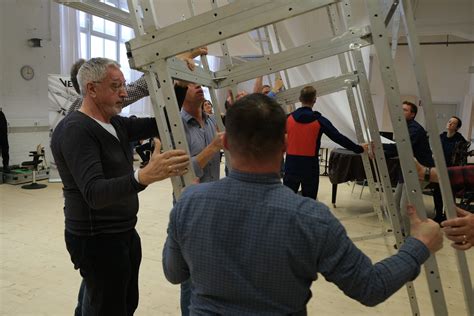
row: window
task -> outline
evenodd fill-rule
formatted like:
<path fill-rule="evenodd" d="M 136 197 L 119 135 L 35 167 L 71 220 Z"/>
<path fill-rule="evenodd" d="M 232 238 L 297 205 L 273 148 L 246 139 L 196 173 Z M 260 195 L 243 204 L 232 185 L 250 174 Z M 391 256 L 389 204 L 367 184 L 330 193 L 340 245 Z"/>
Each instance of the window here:
<path fill-rule="evenodd" d="M 127 82 L 131 82 L 137 80 L 142 74 L 142 73 L 129 68 L 128 60 L 126 54 L 125 42 L 134 37 L 134 32 L 131 28 L 106 20 L 102 18 L 85 13 L 81 11 L 79 14 L 81 58 L 88 59 L 95 57 L 106 57 L 117 61 L 121 64 L 121 69 Z M 141 116 L 147 116 L 151 114 L 144 109 L 151 108 L 146 104 L 147 100 L 143 99 L 123 109 L 121 114 L 127 116 L 134 114 Z M 128 8 L 127 1 L 123 0 L 100 0 L 106 4 L 121 9 L 128 12 Z"/>

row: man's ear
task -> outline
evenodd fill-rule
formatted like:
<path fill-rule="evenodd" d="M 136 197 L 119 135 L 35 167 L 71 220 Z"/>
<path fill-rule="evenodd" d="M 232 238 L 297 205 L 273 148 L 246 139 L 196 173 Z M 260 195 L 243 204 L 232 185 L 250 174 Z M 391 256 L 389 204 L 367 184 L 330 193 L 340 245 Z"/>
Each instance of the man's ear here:
<path fill-rule="evenodd" d="M 87 83 L 86 88 L 87 94 L 91 96 L 91 97 L 95 97 L 97 93 L 96 85 L 92 82 L 88 82 L 90 83 Z"/>

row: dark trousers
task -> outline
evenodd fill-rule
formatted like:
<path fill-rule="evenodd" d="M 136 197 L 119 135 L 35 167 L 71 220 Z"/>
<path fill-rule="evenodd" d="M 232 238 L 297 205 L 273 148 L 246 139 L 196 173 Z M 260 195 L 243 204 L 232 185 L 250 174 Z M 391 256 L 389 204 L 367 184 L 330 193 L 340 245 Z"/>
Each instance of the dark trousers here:
<path fill-rule="evenodd" d="M 8 170 L 9 164 L 9 148 L 7 132 L 5 131 L 0 131 L 0 150 L 2 157 L 3 166 L 4 170 Z"/>
<path fill-rule="evenodd" d="M 151 143 L 149 142 L 135 147 L 135 150 L 142 160 L 142 162 L 147 162 L 150 160 L 151 150 Z"/>
<path fill-rule="evenodd" d="M 133 315 L 138 305 L 139 296 L 138 287 L 138 277 L 141 258 L 141 244 L 139 235 L 134 229 L 125 233 L 105 234 L 94 236 L 78 236 L 65 232 L 66 245 L 75 269 L 79 269 L 80 273 L 83 278 L 80 291 L 75 315 Z"/>
<path fill-rule="evenodd" d="M 303 176 L 285 173 L 283 180 L 283 184 L 287 186 L 292 189 L 296 194 L 301 184 L 302 192 L 302 196 L 311 198 L 316 200 L 319 186 L 319 174 L 311 174 Z"/>
<path fill-rule="evenodd" d="M 440 223 L 445 220 L 446 220 L 446 214 L 445 214 L 443 206 L 444 204 L 440 187 L 438 183 L 431 183 L 430 186 L 432 186 L 433 190 L 433 198 L 435 210 L 435 216 L 433 220 L 439 223 Z M 454 188 L 453 191 L 453 198 L 456 202 Z"/>

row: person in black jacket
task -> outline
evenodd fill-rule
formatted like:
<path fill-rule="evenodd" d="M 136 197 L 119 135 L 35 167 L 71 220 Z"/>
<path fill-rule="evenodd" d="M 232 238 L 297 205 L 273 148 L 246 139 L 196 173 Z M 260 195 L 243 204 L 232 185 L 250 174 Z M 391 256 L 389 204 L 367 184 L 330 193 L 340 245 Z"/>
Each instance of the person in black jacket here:
<path fill-rule="evenodd" d="M 2 156 L 3 168 L 3 172 L 9 172 L 9 154 L 8 133 L 8 124 L 5 116 L 2 110 L 0 108 L 0 151 Z"/>
<path fill-rule="evenodd" d="M 418 162 L 427 167 L 434 167 L 434 162 L 426 130 L 415 120 L 417 114 L 418 108 L 414 103 L 407 101 L 403 101 L 402 108 L 406 121 L 412 148 L 414 156 Z M 400 169 L 398 184 L 395 193 L 395 198 L 398 202 L 397 207 L 402 210 L 406 208 L 407 203 L 403 177 Z M 433 198 L 435 206 L 435 216 L 434 220 L 439 223 L 444 219 L 442 202 L 440 192 L 435 190 L 433 194 Z M 383 144 L 384 152 L 386 157 L 389 158 L 398 156 L 396 144 Z M 403 220 L 401 224 L 405 227 L 404 231 L 408 233 L 409 221 L 404 211 L 400 213 Z M 438 204 L 440 200 L 442 204 Z"/>
<path fill-rule="evenodd" d="M 453 159 L 453 156 L 455 148 L 458 143 L 465 143 L 466 141 L 464 137 L 458 131 L 462 125 L 462 122 L 460 118 L 456 116 L 452 116 L 447 123 L 446 127 L 446 131 L 445 131 L 440 134 L 440 138 L 442 145 L 447 167 L 453 166 L 457 165 Z"/>
<path fill-rule="evenodd" d="M 154 182 L 186 173 L 189 165 L 189 158 L 183 150 L 171 150 L 161 154 L 159 149 L 155 151 L 146 167 L 135 171 L 132 166 L 133 158 L 129 148 L 130 141 L 152 137 L 158 134 L 155 118 L 142 118 L 132 119 L 119 116 L 124 100 L 127 95 L 124 77 L 117 62 L 104 58 L 93 58 L 82 65 L 78 74 L 78 80 L 83 99 L 80 109 L 69 114 L 59 123 L 52 136 L 51 147 L 63 184 L 66 246 L 75 268 L 80 270 L 84 285 L 80 295 L 82 299 L 76 310 L 76 315 L 84 314 L 103 315 L 132 315 L 138 304 L 138 272 L 141 259 L 141 251 L 140 238 L 135 229 L 138 209 L 138 193 Z M 159 140 L 156 147 L 160 147 Z"/>
<path fill-rule="evenodd" d="M 447 167 L 456 166 L 457 164 L 454 160 L 454 154 L 457 144 L 466 142 L 463 136 L 458 132 L 457 132 L 462 125 L 461 119 L 455 116 L 452 116 L 447 123 L 446 128 L 447 130 L 440 134 L 440 138 Z M 443 209 L 443 201 L 440 186 L 437 184 L 432 185 L 433 191 L 433 196 L 435 207 L 436 214 L 434 220 L 439 223 L 447 219 Z"/>

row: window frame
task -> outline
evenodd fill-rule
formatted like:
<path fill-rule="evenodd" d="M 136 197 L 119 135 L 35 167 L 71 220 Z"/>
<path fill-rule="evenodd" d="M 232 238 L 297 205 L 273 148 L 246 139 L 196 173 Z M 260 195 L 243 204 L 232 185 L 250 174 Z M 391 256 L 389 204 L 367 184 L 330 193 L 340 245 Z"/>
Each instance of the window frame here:
<path fill-rule="evenodd" d="M 122 66 L 122 72 L 123 72 L 127 82 L 132 82 L 138 79 L 142 74 L 142 73 L 130 68 L 128 65 L 128 60 L 120 60 L 120 45 L 125 45 L 125 42 L 129 40 L 123 38 L 123 30 L 124 26 L 114 22 L 109 22 L 115 24 L 115 36 L 106 33 L 105 24 L 106 19 L 95 17 L 104 20 L 104 31 L 102 32 L 94 30 L 93 15 L 83 12 L 78 13 L 79 23 L 79 35 L 78 39 L 80 48 L 80 58 L 83 58 L 87 60 L 94 57 L 105 57 L 105 39 L 115 43 L 115 50 L 114 57 L 112 59 L 119 62 Z M 150 102 L 144 98 L 124 108 L 123 109 L 121 115 L 128 116 L 134 114 L 140 116 L 149 116 L 149 113 L 146 113 L 146 108 L 149 108 Z M 102 39 L 103 43 L 102 51 L 102 55 L 93 54 L 92 40 L 93 36 Z M 119 0 L 102 0 L 100 1 L 108 5 L 113 4 L 115 7 L 128 12 L 128 8 L 127 3 Z M 85 47 L 83 47 L 82 39 L 83 33 L 85 37 Z"/>

